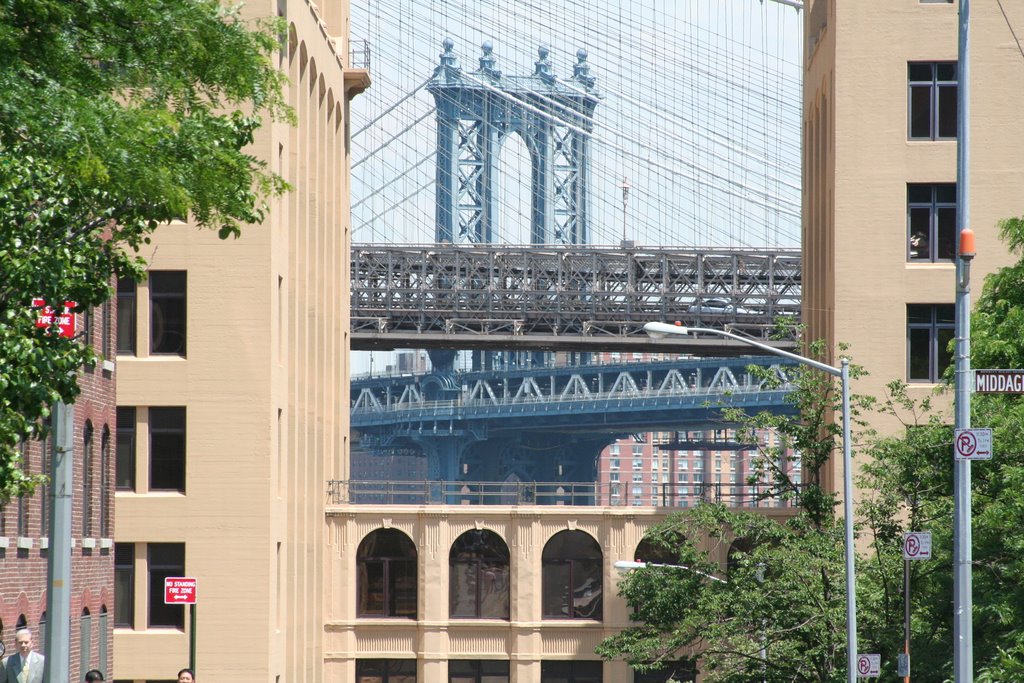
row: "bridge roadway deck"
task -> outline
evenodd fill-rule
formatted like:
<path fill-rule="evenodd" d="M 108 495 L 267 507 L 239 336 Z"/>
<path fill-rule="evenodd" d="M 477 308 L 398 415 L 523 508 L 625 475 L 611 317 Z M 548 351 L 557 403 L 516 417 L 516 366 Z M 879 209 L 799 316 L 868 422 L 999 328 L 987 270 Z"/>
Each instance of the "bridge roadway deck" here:
<path fill-rule="evenodd" d="M 793 412 L 785 399 L 790 387 L 787 376 L 792 366 L 771 357 L 746 357 L 742 358 L 665 360 L 558 368 L 535 368 L 497 373 L 476 372 L 445 376 L 429 375 L 358 379 L 352 383 L 351 425 L 365 437 L 412 438 L 419 436 L 466 436 L 484 440 L 495 433 L 510 430 L 574 432 L 629 432 L 660 428 L 677 429 L 683 424 L 693 428 L 722 423 L 721 410 L 728 406 L 754 411 Z M 769 369 L 770 381 L 749 370 L 749 365 Z"/>
<path fill-rule="evenodd" d="M 522 246 L 386 245 L 359 244 L 352 247 L 351 345 L 354 350 L 413 348 L 552 350 L 661 350 L 641 331 L 644 322 L 678 320 L 689 326 L 724 327 L 767 341 L 778 319 L 798 321 L 801 301 L 801 257 L 798 249 L 730 250 L 533 245 Z M 715 336 L 674 342 L 673 349 L 701 355 L 740 355 L 750 348 Z M 711 306 L 711 299 L 728 301 L 726 308 Z M 793 342 L 771 341 L 775 346 L 790 348 Z"/>

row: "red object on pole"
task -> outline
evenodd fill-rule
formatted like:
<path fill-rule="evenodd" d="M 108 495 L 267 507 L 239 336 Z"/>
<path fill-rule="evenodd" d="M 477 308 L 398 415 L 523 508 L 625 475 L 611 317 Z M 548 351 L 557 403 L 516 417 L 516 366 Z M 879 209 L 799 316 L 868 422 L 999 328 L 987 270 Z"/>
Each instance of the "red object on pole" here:
<path fill-rule="evenodd" d="M 965 227 L 960 231 L 960 243 L 959 254 L 961 258 L 972 258 L 976 255 L 975 246 L 975 235 L 972 229 Z"/>

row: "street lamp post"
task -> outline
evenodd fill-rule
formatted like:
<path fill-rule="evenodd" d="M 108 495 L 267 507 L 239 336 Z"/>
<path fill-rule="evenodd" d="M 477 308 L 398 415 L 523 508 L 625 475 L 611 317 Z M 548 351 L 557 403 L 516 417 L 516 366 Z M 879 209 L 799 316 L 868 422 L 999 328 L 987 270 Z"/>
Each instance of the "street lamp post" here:
<path fill-rule="evenodd" d="M 769 354 L 780 356 L 840 378 L 841 382 L 844 478 L 843 476 L 846 585 L 847 638 L 847 683 L 857 683 L 857 642 L 856 619 L 855 570 L 852 493 L 852 468 L 849 377 L 849 360 L 843 357 L 839 368 L 722 330 L 710 328 L 688 328 L 680 325 L 652 322 L 644 325 L 644 329 L 652 338 L 661 338 L 671 335 L 687 335 L 691 332 L 711 334 L 735 340 Z"/>

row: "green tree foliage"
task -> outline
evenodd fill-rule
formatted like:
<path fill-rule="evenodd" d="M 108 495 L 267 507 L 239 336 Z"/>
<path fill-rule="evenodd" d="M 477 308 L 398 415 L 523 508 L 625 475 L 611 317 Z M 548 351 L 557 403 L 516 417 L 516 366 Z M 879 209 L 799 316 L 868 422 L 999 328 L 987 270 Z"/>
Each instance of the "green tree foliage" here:
<path fill-rule="evenodd" d="M 72 402 L 78 391 L 73 372 L 92 358 L 92 350 L 35 327 L 30 301 L 39 296 L 50 302 L 76 301 L 80 312 L 109 298 L 114 277 L 140 277 L 145 267 L 135 253 L 159 224 L 184 215 L 225 237 L 239 234 L 241 225 L 263 220 L 268 198 L 287 189 L 284 183 L 246 149 L 264 118 L 291 118 L 281 96 L 282 77 L 270 61 L 278 49 L 279 25 L 248 22 L 215 0 L 6 0 L 0 3 L 0 178 L 0 501 L 31 490 L 33 480 L 21 470 L 18 443 L 38 436 L 49 405 L 58 400 Z"/>
<path fill-rule="evenodd" d="M 721 683 L 844 681 L 846 676 L 846 607 L 843 523 L 835 514 L 836 497 L 824 489 L 821 474 L 828 460 L 841 454 L 841 426 L 829 423 L 829 409 L 840 412 L 838 384 L 831 376 L 803 367 L 788 372 L 795 389 L 789 398 L 797 417 L 762 413 L 751 417 L 730 411 L 727 417 L 742 424 L 737 439 L 753 443 L 759 429 L 773 429 L 779 437 L 778 446 L 762 448 L 752 480 L 773 482 L 765 499 L 790 501 L 797 514 L 780 522 L 758 513 L 705 504 L 672 516 L 649 533 L 648 540 L 682 568 L 648 567 L 630 572 L 618 585 L 637 624 L 602 642 L 597 653 L 607 658 L 623 658 L 640 670 L 660 668 L 664 663 L 697 655 L 704 680 Z M 732 540 L 725 583 L 705 577 L 720 571 L 714 560 Z M 791 448 L 802 461 L 803 482 L 797 479 L 786 462 Z M 870 402 L 857 398 L 852 406 L 857 416 Z M 820 357 L 823 348 L 814 344 L 810 353 Z M 779 381 L 769 373 L 765 373 L 764 381 Z M 704 539 L 710 539 L 710 550 L 704 549 Z"/>

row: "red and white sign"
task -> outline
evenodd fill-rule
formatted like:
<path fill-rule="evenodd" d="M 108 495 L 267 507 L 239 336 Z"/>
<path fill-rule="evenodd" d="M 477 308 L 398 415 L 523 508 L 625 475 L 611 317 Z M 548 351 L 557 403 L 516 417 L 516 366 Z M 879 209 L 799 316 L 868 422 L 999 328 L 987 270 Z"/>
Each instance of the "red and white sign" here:
<path fill-rule="evenodd" d="M 880 654 L 859 654 L 857 658 L 857 673 L 858 677 L 865 678 L 876 677 L 880 676 L 880 669 L 881 659 Z"/>
<path fill-rule="evenodd" d="M 197 579 L 193 577 L 165 577 L 165 604 L 196 604 L 197 600 Z"/>
<path fill-rule="evenodd" d="M 954 433 L 954 454 L 955 460 L 990 460 L 992 456 L 992 432 L 990 428 L 979 428 L 977 429 L 957 429 Z"/>
<path fill-rule="evenodd" d="M 39 310 L 36 321 L 36 327 L 49 329 L 54 323 L 58 326 L 60 337 L 73 338 L 76 331 L 76 315 L 72 312 L 78 303 L 70 301 L 65 301 L 62 313 L 57 314 L 51 306 L 46 305 L 45 299 L 33 298 L 31 304 L 33 308 Z"/>
<path fill-rule="evenodd" d="M 908 532 L 903 534 L 903 556 L 905 560 L 924 560 L 931 559 L 931 552 L 932 540 L 930 532 Z"/>

